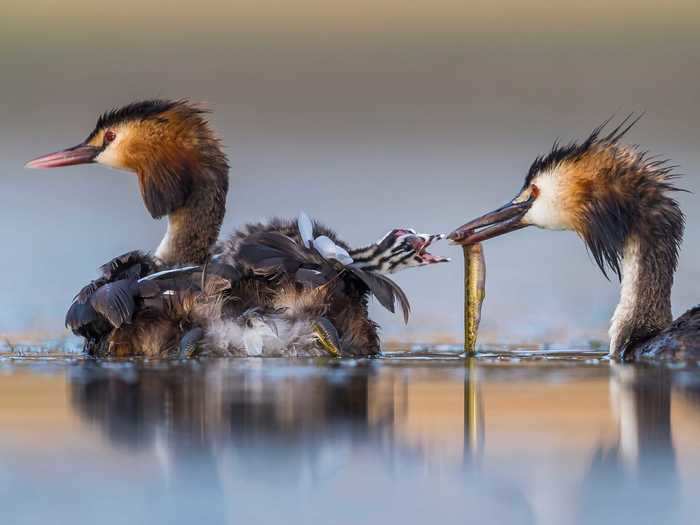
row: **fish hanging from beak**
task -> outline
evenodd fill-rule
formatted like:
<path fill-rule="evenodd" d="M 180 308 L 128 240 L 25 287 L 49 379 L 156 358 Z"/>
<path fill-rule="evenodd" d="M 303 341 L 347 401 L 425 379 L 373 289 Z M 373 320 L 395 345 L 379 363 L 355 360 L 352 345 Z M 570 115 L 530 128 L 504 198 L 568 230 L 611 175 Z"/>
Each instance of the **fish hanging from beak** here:
<path fill-rule="evenodd" d="M 482 245 L 478 243 L 469 245 L 463 245 L 465 272 L 464 280 L 465 292 L 464 315 L 464 351 L 467 356 L 476 354 L 476 344 L 481 317 L 481 311 L 485 295 L 486 265 Z"/>

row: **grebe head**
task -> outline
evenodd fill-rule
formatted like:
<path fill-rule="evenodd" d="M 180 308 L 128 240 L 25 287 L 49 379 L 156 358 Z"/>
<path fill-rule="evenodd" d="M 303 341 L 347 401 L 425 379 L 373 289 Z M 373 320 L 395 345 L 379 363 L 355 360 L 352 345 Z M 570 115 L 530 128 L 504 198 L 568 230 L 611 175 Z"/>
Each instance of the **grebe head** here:
<path fill-rule="evenodd" d="M 395 273 L 405 269 L 449 262 L 450 258 L 432 254 L 427 250 L 434 242 L 444 238 L 445 234 L 428 234 L 418 233 L 412 228 L 397 228 L 390 231 L 370 246 L 351 251 L 351 255 L 355 265 L 366 270 L 382 273 Z"/>
<path fill-rule="evenodd" d="M 639 119 L 630 116 L 605 136 L 601 133 L 607 122 L 595 129 L 582 143 L 556 144 L 548 154 L 536 158 L 528 172 L 520 192 L 506 205 L 467 223 L 450 234 L 448 239 L 461 244 L 471 244 L 495 237 L 527 226 L 534 226 L 551 230 L 572 230 L 583 239 L 598 265 L 606 276 L 608 268 L 619 277 L 625 242 L 631 234 L 636 234 L 651 242 L 669 242 L 672 246 L 672 270 L 675 270 L 675 255 L 682 236 L 683 216 L 676 202 L 666 194 L 678 190 L 673 184 L 672 167 L 665 161 L 650 156 L 636 147 L 623 145 L 619 141 Z"/>
<path fill-rule="evenodd" d="M 621 280 L 620 300 L 611 321 L 610 332 L 610 353 L 614 356 L 623 356 L 670 324 L 672 317 L 670 296 L 684 227 L 684 218 L 677 202 L 668 194 L 679 190 L 674 184 L 673 167 L 664 160 L 652 157 L 635 147 L 621 144 L 620 139 L 639 120 L 628 117 L 609 134 L 601 136 L 604 125 L 596 129 L 585 141 L 562 146 L 556 144 L 550 153 L 535 160 L 518 195 L 504 206 L 462 226 L 448 236 L 453 242 L 471 244 L 531 225 L 554 230 L 573 230 L 583 239 L 596 262 L 605 275 L 609 269 Z"/>
<path fill-rule="evenodd" d="M 95 127 L 85 140 L 76 146 L 40 157 L 27 163 L 27 168 L 50 168 L 89 163 L 98 163 L 114 168 L 136 173 L 144 202 L 152 217 L 158 218 L 168 214 L 184 205 L 199 177 L 226 176 L 228 167 L 218 139 L 210 128 L 205 118 L 205 110 L 185 100 L 148 100 L 133 103 L 106 113 L 100 116 Z"/>

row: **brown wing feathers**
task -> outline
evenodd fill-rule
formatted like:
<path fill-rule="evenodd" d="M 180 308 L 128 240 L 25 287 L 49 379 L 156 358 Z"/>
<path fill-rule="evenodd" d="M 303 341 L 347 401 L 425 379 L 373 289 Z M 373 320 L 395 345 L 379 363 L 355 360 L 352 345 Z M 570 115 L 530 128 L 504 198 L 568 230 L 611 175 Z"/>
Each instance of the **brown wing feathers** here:
<path fill-rule="evenodd" d="M 155 268 L 155 262 L 147 255 L 137 252 L 130 252 L 111 261 L 101 267 L 103 276 L 84 287 L 76 297 L 66 316 L 66 325 L 79 335 L 92 338 L 108 334 L 113 329 L 132 322 L 135 315 L 141 310 L 147 310 L 151 313 L 179 313 L 171 311 L 175 306 L 185 304 L 182 295 L 201 293 L 202 283 L 206 283 L 206 293 L 219 293 L 228 288 L 240 275 L 235 268 L 225 264 L 209 263 L 206 267 L 196 266 L 153 273 L 145 272 Z"/>
<path fill-rule="evenodd" d="M 347 268 L 366 285 L 369 290 L 377 299 L 382 306 L 391 312 L 395 314 L 395 304 L 398 302 L 402 310 L 405 323 L 408 322 L 410 314 L 410 304 L 406 295 L 396 282 L 381 274 L 365 271 L 359 268 L 351 267 Z"/>
<path fill-rule="evenodd" d="M 122 281 L 130 282 L 151 272 L 156 268 L 156 263 L 150 256 L 138 251 L 132 251 L 117 257 L 100 267 L 101 276 L 81 289 L 74 299 L 66 315 L 65 324 L 75 333 L 89 338 L 108 333 L 111 329 L 112 321 L 129 318 L 133 315 L 133 308 L 130 304 L 130 300 L 123 294 L 128 293 L 124 284 L 115 287 L 111 286 L 104 291 L 99 291 L 107 285 Z M 110 305 L 110 293 L 114 298 L 114 305 Z M 104 309 L 108 315 L 101 314 L 99 309 Z"/>
<path fill-rule="evenodd" d="M 405 294 L 395 282 L 380 274 L 341 264 L 334 260 L 327 260 L 313 247 L 306 247 L 296 239 L 274 230 L 258 231 L 249 234 L 240 241 L 235 258 L 235 265 L 214 261 L 202 266 L 194 266 L 158 271 L 158 265 L 153 258 L 140 252 L 130 252 L 114 259 L 100 268 L 102 276 L 82 289 L 76 297 L 66 316 L 66 324 L 75 333 L 92 340 L 87 347 L 99 348 L 99 339 L 105 339 L 116 329 L 130 324 L 143 312 L 144 317 L 164 316 L 170 319 L 183 318 L 194 301 L 202 295 L 202 283 L 206 282 L 205 296 L 229 293 L 233 283 L 242 280 L 277 282 L 282 275 L 306 289 L 314 289 L 329 283 L 338 283 L 334 293 L 340 293 L 359 301 L 367 293 L 373 293 L 381 305 L 394 313 L 397 301 L 407 322 L 411 307 Z M 247 288 L 237 287 L 239 293 Z"/>
<path fill-rule="evenodd" d="M 410 304 L 405 294 L 395 282 L 381 274 L 370 272 L 351 266 L 344 266 L 339 263 L 325 259 L 313 248 L 308 248 L 286 236 L 275 231 L 253 234 L 241 244 L 238 255 L 241 261 L 247 265 L 255 272 L 268 275 L 282 272 L 293 277 L 298 283 L 314 287 L 319 286 L 344 273 L 357 279 L 375 296 L 381 305 L 391 312 L 395 313 L 395 304 L 397 301 L 402 308 L 404 319 L 407 323 L 410 312 Z"/>

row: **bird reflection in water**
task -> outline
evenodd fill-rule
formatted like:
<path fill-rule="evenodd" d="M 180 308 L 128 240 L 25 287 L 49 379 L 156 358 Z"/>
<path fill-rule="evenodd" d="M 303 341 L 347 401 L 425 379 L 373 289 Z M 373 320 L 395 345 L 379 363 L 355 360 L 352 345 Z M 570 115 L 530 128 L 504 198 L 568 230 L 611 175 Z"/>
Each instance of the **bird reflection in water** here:
<path fill-rule="evenodd" d="M 681 492 L 676 453 L 673 442 L 671 418 L 671 405 L 674 377 L 668 369 L 614 365 L 611 371 L 610 388 L 610 399 L 612 412 L 617 421 L 617 441 L 612 447 L 601 445 L 595 452 L 582 487 L 579 523 L 608 523 L 614 519 L 620 523 L 657 523 L 670 524 L 683 522 L 679 512 L 681 500 Z"/>
<path fill-rule="evenodd" d="M 394 402 L 390 396 L 379 396 L 387 402 L 368 401 L 372 378 L 371 367 L 347 372 L 296 366 L 288 368 L 277 364 L 267 368 L 259 359 L 234 363 L 222 361 L 182 363 L 162 368 L 103 368 L 98 365 L 82 366 L 74 372 L 70 387 L 73 406 L 82 418 L 94 424 L 115 447 L 128 449 L 130 453 L 146 452 L 157 459 L 161 472 L 154 477 L 152 498 L 174 499 L 172 509 L 179 523 L 191 511 L 193 520 L 219 522 L 223 517 L 240 516 L 241 509 L 248 508 L 236 500 L 257 487 L 256 494 L 273 491 L 279 508 L 293 506 L 293 495 L 300 490 L 312 494 L 326 485 L 326 480 L 367 447 L 381 450 L 383 440 L 390 436 Z M 204 508 L 182 499 L 199 495 L 208 501 Z"/>
<path fill-rule="evenodd" d="M 372 374 L 370 369 L 355 373 L 338 372 L 338 377 L 332 380 L 312 367 L 266 367 L 258 361 L 252 360 L 242 365 L 228 366 L 225 361 L 170 365 L 166 369 L 148 368 L 103 369 L 98 366 L 83 367 L 75 374 L 71 383 L 72 402 L 77 410 L 84 418 L 97 424 L 114 444 L 140 448 L 151 446 L 156 438 L 168 439 L 168 446 L 175 450 L 182 448 L 189 450 L 204 449 L 226 442 L 242 447 L 262 447 L 272 453 L 276 450 L 305 445 L 312 449 L 318 440 L 350 439 L 355 442 L 379 440 L 393 420 L 393 400 L 387 397 L 384 403 L 373 400 L 370 407 L 369 391 Z"/>
<path fill-rule="evenodd" d="M 446 524 L 468 510 L 472 515 L 499 519 L 501 523 L 532 523 L 532 511 L 521 490 L 509 481 L 478 468 L 483 447 L 483 412 L 475 363 L 466 369 L 463 381 L 428 369 L 414 373 L 375 362 L 288 364 L 278 360 L 201 360 L 164 365 L 106 367 L 99 364 L 85 364 L 75 368 L 70 382 L 71 402 L 82 419 L 93 424 L 117 449 L 158 459 L 159 473 L 151 473 L 153 497 L 171 501 L 179 523 L 189 515 L 201 522 L 217 522 L 222 516 L 253 519 L 245 512 L 255 512 L 256 521 L 273 522 L 301 509 L 313 509 L 320 516 L 343 516 L 361 521 L 367 508 L 393 508 L 392 518 L 405 514 L 405 521 L 421 519 L 422 513 L 446 512 Z M 421 373 L 438 380 L 452 378 L 451 386 L 464 387 L 464 462 L 440 459 L 443 447 L 431 448 L 404 435 L 412 380 L 420 383 Z M 401 510 L 385 504 L 397 489 L 403 496 Z M 429 474 L 437 467 L 446 481 L 438 490 Z M 206 498 L 205 508 L 190 506 L 195 497 Z M 508 493 L 509 505 L 503 505 L 503 494 Z M 355 499 L 360 493 L 364 501 L 360 506 Z M 273 504 L 260 503 L 272 498 Z"/>

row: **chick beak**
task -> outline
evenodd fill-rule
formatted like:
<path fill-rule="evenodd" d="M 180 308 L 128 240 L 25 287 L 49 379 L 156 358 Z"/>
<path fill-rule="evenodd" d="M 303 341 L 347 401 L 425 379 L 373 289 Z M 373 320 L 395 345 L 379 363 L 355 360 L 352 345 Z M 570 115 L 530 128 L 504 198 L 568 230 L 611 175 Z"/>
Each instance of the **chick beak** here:
<path fill-rule="evenodd" d="M 93 163 L 101 151 L 101 148 L 85 144 L 80 144 L 76 146 L 39 157 L 26 163 L 25 168 L 39 169 L 42 168 L 51 168 L 81 164 Z"/>
<path fill-rule="evenodd" d="M 434 255 L 428 252 L 427 249 L 432 245 L 433 241 L 442 239 L 446 236 L 443 234 L 435 234 L 431 235 L 425 234 L 418 234 L 416 235 L 411 235 L 408 239 L 408 241 L 415 252 L 415 257 L 420 258 L 422 264 L 431 264 L 443 262 L 449 262 L 451 258 Z"/>
<path fill-rule="evenodd" d="M 485 214 L 461 226 L 448 235 L 448 239 L 454 243 L 466 245 L 473 244 L 507 233 L 526 227 L 528 224 L 522 222 L 523 217 L 531 207 L 534 200 L 534 196 L 524 201 L 519 202 L 513 201 L 495 210 Z"/>

